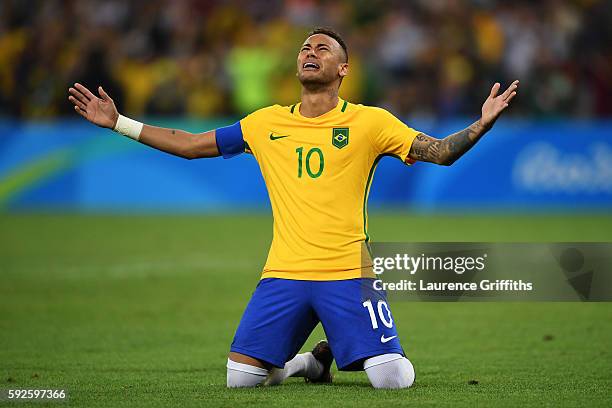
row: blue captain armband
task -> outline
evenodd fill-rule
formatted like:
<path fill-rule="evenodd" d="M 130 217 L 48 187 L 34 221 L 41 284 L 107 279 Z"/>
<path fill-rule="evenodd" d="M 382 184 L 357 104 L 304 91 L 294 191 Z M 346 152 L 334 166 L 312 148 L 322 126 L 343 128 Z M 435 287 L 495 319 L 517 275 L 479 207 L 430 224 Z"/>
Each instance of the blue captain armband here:
<path fill-rule="evenodd" d="M 245 144 L 241 128 L 240 122 L 237 122 L 232 125 L 216 129 L 215 134 L 217 147 L 224 159 L 229 159 L 244 152 Z"/>

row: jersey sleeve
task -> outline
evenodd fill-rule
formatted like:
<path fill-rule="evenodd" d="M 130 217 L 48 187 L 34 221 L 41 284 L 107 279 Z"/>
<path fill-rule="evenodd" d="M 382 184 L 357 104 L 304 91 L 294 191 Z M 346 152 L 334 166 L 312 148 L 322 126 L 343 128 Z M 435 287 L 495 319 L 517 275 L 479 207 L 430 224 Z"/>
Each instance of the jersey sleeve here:
<path fill-rule="evenodd" d="M 240 123 L 243 134 L 243 138 L 245 146 L 244 151 L 255 156 L 255 152 L 263 148 L 262 141 L 266 139 L 267 135 L 267 129 L 269 129 L 270 118 L 279 107 L 278 105 L 273 105 L 256 110 L 242 119 Z"/>
<path fill-rule="evenodd" d="M 375 128 L 373 134 L 373 143 L 375 148 L 379 154 L 385 154 L 397 157 L 403 162 L 412 165 L 415 161 L 409 158 L 408 155 L 413 142 L 416 137 L 420 132 L 408 126 L 389 112 L 383 109 L 375 109 L 375 119 L 374 117 Z"/>
<path fill-rule="evenodd" d="M 216 129 L 217 141 L 217 147 L 224 158 L 230 158 L 244 152 L 253 154 L 253 147 L 257 148 L 258 142 L 265 133 L 271 112 L 279 106 L 277 105 L 272 106 L 260 109 L 248 115 L 232 125 L 222 128 Z"/>

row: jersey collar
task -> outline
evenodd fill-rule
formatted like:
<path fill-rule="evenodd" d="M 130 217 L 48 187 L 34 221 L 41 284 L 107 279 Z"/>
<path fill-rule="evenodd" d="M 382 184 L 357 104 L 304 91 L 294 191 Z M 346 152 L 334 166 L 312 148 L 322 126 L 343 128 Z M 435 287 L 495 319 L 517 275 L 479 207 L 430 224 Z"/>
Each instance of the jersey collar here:
<path fill-rule="evenodd" d="M 327 118 L 336 114 L 345 112 L 346 108 L 347 108 L 348 102 L 339 97 L 337 105 L 331 110 L 320 115 L 316 117 L 311 118 L 303 116 L 300 112 L 301 101 L 291 107 L 291 112 L 296 116 L 302 119 L 310 121 L 316 121 Z"/>

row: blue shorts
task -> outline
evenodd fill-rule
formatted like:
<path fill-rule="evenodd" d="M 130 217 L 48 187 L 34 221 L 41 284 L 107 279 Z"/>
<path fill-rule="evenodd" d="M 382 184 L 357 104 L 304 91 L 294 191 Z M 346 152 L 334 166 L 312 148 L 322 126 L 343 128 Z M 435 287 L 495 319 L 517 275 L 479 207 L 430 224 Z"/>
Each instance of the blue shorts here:
<path fill-rule="evenodd" d="M 366 358 L 387 353 L 399 353 L 404 355 L 390 310 L 387 304 L 384 292 L 373 290 L 372 279 L 362 278 L 333 281 L 310 281 L 267 278 L 260 281 L 244 313 L 231 346 L 231 351 L 243 354 L 268 363 L 276 367 L 281 367 L 297 354 L 317 324 L 321 321 L 339 370 L 363 370 L 362 363 Z"/>

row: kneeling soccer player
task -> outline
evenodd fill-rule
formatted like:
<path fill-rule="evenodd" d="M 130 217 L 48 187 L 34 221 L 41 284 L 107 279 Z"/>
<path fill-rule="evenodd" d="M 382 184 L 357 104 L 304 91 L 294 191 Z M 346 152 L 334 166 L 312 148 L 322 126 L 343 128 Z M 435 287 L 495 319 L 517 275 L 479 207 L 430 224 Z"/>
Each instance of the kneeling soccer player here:
<path fill-rule="evenodd" d="M 333 30 L 317 29 L 311 33 L 302 45 L 297 57 L 297 74 L 302 86 L 301 101 L 291 106 L 274 105 L 257 111 L 231 126 L 197 134 L 146 125 L 120 115 L 109 95 L 99 86 L 99 98 L 80 83 L 69 89 L 69 98 L 78 113 L 93 123 L 109 128 L 157 149 L 189 159 L 221 156 L 228 158 L 244 152 L 252 154 L 258 162 L 268 190 L 274 217 L 273 241 L 261 279 L 245 311 L 232 343 L 227 364 L 227 387 L 244 387 L 279 384 L 289 376 L 303 377 L 312 382 L 331 382 L 330 367 L 334 358 L 340 370 L 364 370 L 374 388 L 405 388 L 413 385 L 415 373 L 401 346 L 393 318 L 384 294 L 372 288 L 371 259 L 363 260 L 363 248 L 367 243 L 367 197 L 376 165 L 383 156 L 393 156 L 408 164 L 419 160 L 449 166 L 472 147 L 491 127 L 516 94 L 518 80 L 499 96 L 499 83 L 494 84 L 482 108 L 482 117 L 464 130 L 440 139 L 413 130 L 383 109 L 349 103 L 339 98 L 338 91 L 343 78 L 348 72 L 348 54 L 344 41 Z M 328 339 L 317 344 L 311 353 L 297 354 L 319 321 L 323 327 Z"/>

